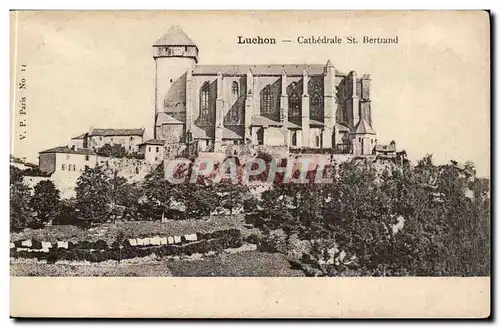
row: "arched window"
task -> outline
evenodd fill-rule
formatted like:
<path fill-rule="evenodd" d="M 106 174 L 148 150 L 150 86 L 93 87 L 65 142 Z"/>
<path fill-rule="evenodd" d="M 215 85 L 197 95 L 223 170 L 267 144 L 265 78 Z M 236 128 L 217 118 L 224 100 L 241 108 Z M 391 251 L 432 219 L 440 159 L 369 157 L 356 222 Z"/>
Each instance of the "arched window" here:
<path fill-rule="evenodd" d="M 210 97 L 209 83 L 205 82 L 202 87 L 201 89 L 200 104 L 200 118 L 202 122 L 209 122 L 210 120 L 210 114 L 209 116 L 210 110 L 210 102 L 209 95 Z"/>
<path fill-rule="evenodd" d="M 240 96 L 239 95 L 239 87 L 237 82 L 235 80 L 232 84 L 232 89 L 231 87 L 232 93 L 232 95 L 236 97 Z"/>
<path fill-rule="evenodd" d="M 301 115 L 301 107 L 300 100 L 296 93 L 293 93 L 289 98 L 289 107 L 290 117 L 300 117 Z"/>
<path fill-rule="evenodd" d="M 269 86 L 267 86 L 263 89 L 262 93 L 261 102 L 261 112 L 264 114 L 271 114 L 272 112 L 272 103 L 271 90 Z"/>
<path fill-rule="evenodd" d="M 314 88 L 313 93 L 311 97 L 311 116 L 314 117 L 318 117 L 322 116 L 323 100 L 323 98 L 321 94 L 321 90 L 319 86 L 317 84 Z"/>

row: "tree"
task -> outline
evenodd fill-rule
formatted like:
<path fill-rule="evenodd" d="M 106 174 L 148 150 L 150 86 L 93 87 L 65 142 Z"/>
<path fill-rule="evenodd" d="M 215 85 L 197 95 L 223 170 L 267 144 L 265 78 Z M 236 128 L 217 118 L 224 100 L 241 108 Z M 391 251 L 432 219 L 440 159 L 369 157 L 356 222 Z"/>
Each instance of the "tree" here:
<path fill-rule="evenodd" d="M 335 171 L 333 182 L 326 184 L 274 184 L 273 188 L 263 193 L 261 203 L 261 223 L 256 225 L 265 231 L 282 228 L 289 235 L 294 232 L 302 240 L 309 240 L 312 246 L 308 252 L 307 263 L 326 275 L 466 275 L 489 275 L 490 244 L 490 215 L 489 182 L 476 178 L 473 163 L 462 165 L 454 161 L 447 165 L 435 166 L 430 155 L 420 160 L 416 166 L 387 164 L 383 166 L 366 163 L 342 163 Z"/>
<path fill-rule="evenodd" d="M 292 220 L 293 216 L 290 210 L 290 200 L 283 195 L 283 190 L 279 188 L 273 188 L 262 192 L 261 209 L 262 207 L 261 216 L 261 220 L 256 224 L 267 234 L 273 230 L 283 228 L 285 231 L 287 226 L 292 227 L 296 225 Z"/>
<path fill-rule="evenodd" d="M 214 186 L 215 191 L 218 203 L 220 207 L 229 211 L 232 217 L 234 209 L 241 208 L 246 198 L 249 193 L 248 187 L 246 187 L 240 184 L 234 184 L 229 181 L 221 182 Z"/>
<path fill-rule="evenodd" d="M 39 182 L 34 188 L 34 194 L 31 200 L 31 204 L 39 223 L 45 224 L 53 220 L 55 216 L 57 216 L 60 210 L 60 196 L 59 192 L 52 181 L 48 180 L 44 180 Z"/>
<path fill-rule="evenodd" d="M 175 192 L 175 198 L 184 205 L 184 219 L 195 219 L 210 215 L 217 207 L 217 198 L 216 189 L 214 186 L 206 184 L 205 180 L 195 183 L 191 183 L 188 181 L 185 183 L 175 185 L 173 189 Z"/>
<path fill-rule="evenodd" d="M 127 156 L 128 154 L 127 150 L 122 146 L 119 144 L 114 144 L 112 145 L 108 144 L 104 144 L 104 145 L 96 150 L 97 155 L 106 157 L 123 158 Z"/>
<path fill-rule="evenodd" d="M 83 219 L 93 223 L 100 223 L 104 222 L 108 219 L 109 209 L 109 205 L 111 202 L 111 192 L 112 188 L 109 177 L 101 166 L 97 166 L 93 168 L 87 167 L 78 179 L 76 189 L 76 207 Z"/>
<path fill-rule="evenodd" d="M 28 168 L 23 171 L 22 172 L 24 176 L 33 176 L 46 177 L 50 177 L 51 173 L 49 173 L 41 171 L 39 167 L 32 167 Z"/>
<path fill-rule="evenodd" d="M 13 181 L 11 177 L 10 192 L 10 231 L 19 231 L 33 224 L 33 213 L 32 209 L 30 205 L 30 201 L 31 197 L 29 187 L 25 185 L 22 181 L 16 178 Z M 16 169 L 10 172 L 14 172 L 15 174 Z"/>
<path fill-rule="evenodd" d="M 115 223 L 117 218 L 123 218 L 126 214 L 133 215 L 137 207 L 138 201 L 138 194 L 136 188 L 130 184 L 127 183 L 127 179 L 123 177 L 118 177 L 116 170 L 113 176 L 109 181 L 110 185 L 109 204 L 108 215 Z"/>
<path fill-rule="evenodd" d="M 156 218 L 160 218 L 167 213 L 170 208 L 172 191 L 172 186 L 165 178 L 163 167 L 163 165 L 160 165 L 146 175 L 142 186 L 142 190 L 145 197 L 145 204 L 148 209 L 146 215 Z"/>
<path fill-rule="evenodd" d="M 10 168 L 10 183 L 12 184 L 17 182 L 22 181 L 23 177 L 23 171 L 16 167 L 11 165 Z"/>

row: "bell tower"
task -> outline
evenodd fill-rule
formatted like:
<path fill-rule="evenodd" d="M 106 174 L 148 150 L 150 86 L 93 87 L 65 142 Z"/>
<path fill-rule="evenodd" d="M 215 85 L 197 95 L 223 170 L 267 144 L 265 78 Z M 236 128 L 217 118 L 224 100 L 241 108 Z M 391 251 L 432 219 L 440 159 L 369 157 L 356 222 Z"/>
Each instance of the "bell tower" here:
<path fill-rule="evenodd" d="M 179 26 L 172 26 L 169 31 L 156 42 L 153 46 L 153 57 L 155 61 L 155 126 L 161 125 L 161 122 L 157 122 L 159 113 L 172 113 L 175 118 L 185 124 L 186 117 L 186 84 L 188 72 L 192 70 L 198 61 L 198 49 L 196 45 Z M 155 139 L 157 133 L 155 128 Z"/>

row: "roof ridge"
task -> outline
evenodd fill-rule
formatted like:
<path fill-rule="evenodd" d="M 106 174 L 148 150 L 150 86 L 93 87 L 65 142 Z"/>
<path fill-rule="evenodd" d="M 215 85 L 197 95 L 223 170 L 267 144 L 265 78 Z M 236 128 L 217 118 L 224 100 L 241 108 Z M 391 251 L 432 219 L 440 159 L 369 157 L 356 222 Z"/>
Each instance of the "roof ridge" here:
<path fill-rule="evenodd" d="M 180 46 L 197 46 L 191 39 L 183 30 L 179 25 L 173 25 L 164 35 L 155 42 L 153 46 L 161 46 L 165 45 Z"/>

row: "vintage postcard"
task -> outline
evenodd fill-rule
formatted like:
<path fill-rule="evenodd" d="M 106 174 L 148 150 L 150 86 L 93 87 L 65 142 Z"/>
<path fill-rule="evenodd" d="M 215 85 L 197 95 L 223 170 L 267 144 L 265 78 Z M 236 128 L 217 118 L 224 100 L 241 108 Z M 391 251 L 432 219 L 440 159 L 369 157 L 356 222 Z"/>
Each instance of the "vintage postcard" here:
<path fill-rule="evenodd" d="M 485 11 L 11 11 L 10 275 L 12 317 L 299 318 L 484 318 L 490 316 L 490 16 Z"/>

